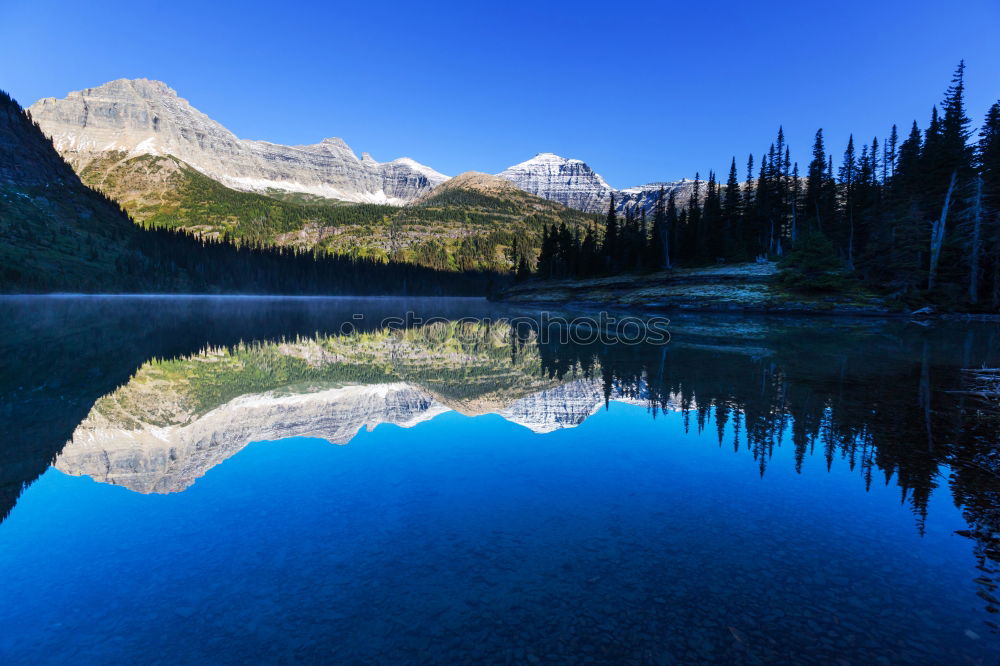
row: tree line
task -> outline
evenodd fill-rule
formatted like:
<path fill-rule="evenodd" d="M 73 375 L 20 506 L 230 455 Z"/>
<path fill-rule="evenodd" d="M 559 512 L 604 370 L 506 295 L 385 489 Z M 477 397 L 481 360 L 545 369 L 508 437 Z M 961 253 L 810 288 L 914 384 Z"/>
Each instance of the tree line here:
<path fill-rule="evenodd" d="M 836 169 L 833 156 L 828 153 L 822 129 L 816 131 L 810 159 L 803 172 L 793 158 L 782 129 L 759 161 L 748 155 L 742 181 L 734 156 L 724 185 L 712 171 L 705 182 L 697 175 L 690 195 L 683 201 L 662 188 L 651 210 L 628 208 L 619 217 L 612 200 L 602 229 L 595 226 L 584 233 L 570 230 L 564 225 L 545 227 L 536 266 L 528 255 L 519 258 L 519 277 L 583 277 L 729 262 L 781 260 L 786 285 L 809 290 L 842 289 L 856 283 L 911 302 L 930 301 L 990 310 L 1000 309 L 1000 102 L 992 104 L 976 132 L 965 108 L 964 60 L 957 68 L 940 106 L 934 106 L 927 126 L 921 129 L 915 120 L 905 134 L 894 124 L 885 137 L 859 145 L 852 134 Z"/>

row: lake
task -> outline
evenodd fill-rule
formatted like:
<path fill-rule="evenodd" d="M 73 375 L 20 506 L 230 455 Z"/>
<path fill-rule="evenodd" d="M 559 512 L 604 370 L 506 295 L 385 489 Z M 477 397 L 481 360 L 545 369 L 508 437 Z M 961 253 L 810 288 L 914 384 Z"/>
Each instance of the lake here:
<path fill-rule="evenodd" d="M 561 339 L 520 312 L 475 299 L 67 297 L 0 297 L 0 663 L 672 663 L 997 664 L 1000 657 L 1000 456 L 997 406 L 970 369 L 1000 366 L 1000 325 L 986 323 L 687 315 L 671 318 L 668 342 Z"/>

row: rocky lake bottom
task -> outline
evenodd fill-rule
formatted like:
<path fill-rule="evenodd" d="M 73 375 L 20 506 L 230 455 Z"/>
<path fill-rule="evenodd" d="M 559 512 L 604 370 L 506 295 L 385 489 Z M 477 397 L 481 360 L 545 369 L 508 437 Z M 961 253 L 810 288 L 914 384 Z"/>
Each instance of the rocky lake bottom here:
<path fill-rule="evenodd" d="M 146 304 L 7 306 L 2 418 L 13 434 L 1 448 L 0 605 L 0 663 L 673 663 L 995 664 L 1000 651 L 995 598 L 998 496 L 994 421 L 985 407 L 963 392 L 963 369 L 996 362 L 999 337 L 994 328 L 691 318 L 672 322 L 673 341 L 659 348 L 548 344 L 530 334 L 454 324 L 396 333 L 340 331 L 356 303 L 187 304 L 181 312 L 151 313 Z M 139 320 L 160 332 L 123 342 L 117 332 Z M 451 318 L 485 305 L 429 305 Z M 370 311 L 398 311 L 411 305 L 384 302 Z"/>

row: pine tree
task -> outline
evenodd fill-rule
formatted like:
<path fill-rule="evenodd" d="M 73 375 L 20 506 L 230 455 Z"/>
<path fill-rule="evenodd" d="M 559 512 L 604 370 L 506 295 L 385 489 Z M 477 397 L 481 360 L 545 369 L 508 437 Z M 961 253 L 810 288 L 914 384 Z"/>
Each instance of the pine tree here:
<path fill-rule="evenodd" d="M 679 242 L 680 238 L 680 227 L 681 225 L 678 213 L 675 190 L 669 191 L 665 213 L 666 223 L 666 231 L 667 235 L 670 240 L 667 250 L 668 259 L 671 269 L 681 255 Z"/>
<path fill-rule="evenodd" d="M 618 220 L 615 207 L 615 197 L 611 194 L 606 221 L 604 238 L 602 248 L 602 255 L 604 258 L 605 268 L 610 271 L 614 271 L 617 267 L 617 261 L 619 253 L 618 243 L 619 239 Z"/>
<path fill-rule="evenodd" d="M 856 184 L 857 163 L 853 139 L 851 134 L 843 159 L 842 165 L 839 172 L 839 177 L 841 192 L 841 213 L 842 225 L 839 237 L 846 255 L 847 266 L 850 270 L 854 270 L 854 200 Z"/>
<path fill-rule="evenodd" d="M 981 185 L 981 204 L 982 274 L 989 293 L 992 310 L 1000 309 L 1000 101 L 991 106 L 986 116 L 977 147 L 977 163 Z"/>
<path fill-rule="evenodd" d="M 808 167 L 805 198 L 804 202 L 805 216 L 809 221 L 810 229 L 822 230 L 824 218 L 829 224 L 831 220 L 826 215 L 830 212 L 823 206 L 825 202 L 827 157 L 826 156 L 822 128 L 816 131 L 812 154 L 812 159 Z"/>
<path fill-rule="evenodd" d="M 747 158 L 746 170 L 746 181 L 744 187 L 744 192 L 741 223 L 740 245 L 747 249 L 747 253 L 753 257 L 759 251 L 755 249 L 751 250 L 755 236 L 754 224 L 756 207 L 756 186 L 754 178 L 754 158 L 751 153 Z"/>
<path fill-rule="evenodd" d="M 692 263 L 700 263 L 705 261 L 707 253 L 704 248 L 705 236 L 702 226 L 702 214 L 700 190 L 701 188 L 700 173 L 696 172 L 687 208 L 687 223 L 685 227 L 685 245 Z"/>
<path fill-rule="evenodd" d="M 945 171 L 957 170 L 960 177 L 968 177 L 972 164 L 973 152 L 967 141 L 971 135 L 971 120 L 966 114 L 964 103 L 964 75 L 965 65 L 963 59 L 956 70 L 951 85 L 948 89 L 943 104 L 944 113 L 940 126 L 941 146 L 940 151 L 941 168 Z"/>
<path fill-rule="evenodd" d="M 650 259 L 649 263 L 651 267 L 671 269 L 670 255 L 669 232 L 666 217 L 665 188 L 661 186 L 655 203 L 649 255 Z"/>
<path fill-rule="evenodd" d="M 884 168 L 884 172 L 883 181 L 887 182 L 891 178 L 895 176 L 895 169 L 897 157 L 898 139 L 898 133 L 897 126 L 893 123 L 890 133 L 888 141 L 886 145 L 886 156 L 883 162 Z"/>
<path fill-rule="evenodd" d="M 722 232 L 723 236 L 722 240 L 723 254 L 728 260 L 738 260 L 743 258 L 741 250 L 738 246 L 740 219 L 742 215 L 742 197 L 735 158 L 733 156 L 726 185 L 722 209 L 724 223 Z"/>
<path fill-rule="evenodd" d="M 701 245 L 706 260 L 717 261 L 724 258 L 723 235 L 722 230 L 723 226 L 722 205 L 719 188 L 714 171 L 710 171 L 707 185 L 702 217 L 703 217 L 702 230 L 703 237 Z"/>
<path fill-rule="evenodd" d="M 597 238 L 594 228 L 588 228 L 581 246 L 579 263 L 580 267 L 580 274 L 584 276 L 593 276 L 601 272 L 602 260 L 598 247 Z"/>
<path fill-rule="evenodd" d="M 799 173 L 798 163 L 794 162 L 792 171 L 790 197 L 790 213 L 791 217 L 789 238 L 792 244 L 796 242 L 798 238 L 799 231 L 798 227 L 799 213 L 802 195 L 802 185 Z"/>

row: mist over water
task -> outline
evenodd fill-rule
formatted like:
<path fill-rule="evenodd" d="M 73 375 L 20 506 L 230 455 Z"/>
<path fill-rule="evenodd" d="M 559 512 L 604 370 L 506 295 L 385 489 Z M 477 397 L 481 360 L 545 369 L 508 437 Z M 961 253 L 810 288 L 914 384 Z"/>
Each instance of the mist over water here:
<path fill-rule="evenodd" d="M 507 321 L 522 314 L 473 299 L 31 298 L 0 299 L 0 423 L 0 598 L 0 659 L 14 663 L 325 661 L 349 662 L 657 663 L 994 663 L 1000 647 L 996 624 L 1000 491 L 995 404 L 978 396 L 969 368 L 1000 366 L 1000 336 L 995 325 L 807 318 L 675 317 L 667 344 L 562 343 Z M 388 330 L 378 323 L 409 312 L 435 323 Z"/>

